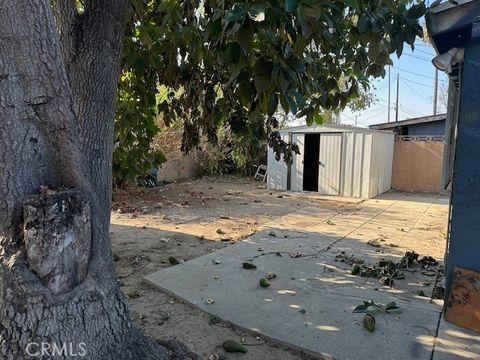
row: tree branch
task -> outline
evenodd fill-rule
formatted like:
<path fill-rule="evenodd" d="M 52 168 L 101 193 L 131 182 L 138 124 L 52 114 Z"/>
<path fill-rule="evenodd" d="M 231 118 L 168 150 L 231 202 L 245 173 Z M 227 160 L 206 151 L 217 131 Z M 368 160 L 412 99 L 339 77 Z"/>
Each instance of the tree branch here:
<path fill-rule="evenodd" d="M 115 113 L 115 104 L 124 32 L 125 19 L 127 10 L 127 0 L 85 0 L 83 13 L 79 15 L 74 5 L 74 0 L 58 0 L 55 11 L 62 45 L 69 85 L 72 94 L 73 106 L 80 128 L 79 138 L 83 155 L 87 161 L 86 165 L 87 169 L 85 174 L 91 183 L 103 210 L 102 217 L 108 222 L 110 213 L 111 193 L 111 175 L 113 140 L 114 136 L 113 125 L 113 120 Z"/>

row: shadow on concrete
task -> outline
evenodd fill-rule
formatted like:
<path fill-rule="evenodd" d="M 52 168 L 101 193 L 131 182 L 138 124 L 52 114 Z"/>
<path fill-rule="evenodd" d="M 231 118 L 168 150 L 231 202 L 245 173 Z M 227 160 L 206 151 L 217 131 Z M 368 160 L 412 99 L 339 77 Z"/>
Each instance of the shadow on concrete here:
<path fill-rule="evenodd" d="M 430 359 L 433 345 L 433 337 L 428 342 L 423 338 L 428 331 L 435 334 L 441 309 L 440 304 L 429 304 L 429 298 L 416 296 L 417 291 L 420 286 L 428 294 L 432 285 L 430 279 L 422 275 L 412 266 L 405 274 L 405 280 L 397 280 L 393 289 L 381 284 L 377 278 L 369 278 L 351 275 L 351 264 L 337 256 L 354 257 L 368 264 L 376 264 L 381 258 L 397 261 L 404 255 L 405 249 L 399 248 L 379 249 L 349 235 L 335 236 L 317 232 L 270 227 L 237 244 L 147 276 L 146 280 L 155 286 L 201 309 L 232 323 L 238 327 L 252 331 L 316 356 L 343 359 L 357 358 L 364 359 L 402 359 L 409 358 Z M 382 304 L 394 301 L 405 311 L 400 315 L 380 314 L 377 319 L 377 331 L 372 335 L 364 329 L 362 323 L 363 315 L 352 313 L 356 306 L 369 299 Z M 259 287 L 259 280 L 269 273 L 275 273 L 277 278 L 272 279 L 268 288 Z M 255 271 L 242 269 L 243 262 L 252 262 L 258 267 Z"/>

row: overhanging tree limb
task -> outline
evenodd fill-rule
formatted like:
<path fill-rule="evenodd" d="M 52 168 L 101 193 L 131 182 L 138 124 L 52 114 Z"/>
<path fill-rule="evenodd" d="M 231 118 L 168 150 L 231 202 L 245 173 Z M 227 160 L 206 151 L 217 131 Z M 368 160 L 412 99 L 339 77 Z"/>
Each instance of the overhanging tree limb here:
<path fill-rule="evenodd" d="M 157 131 L 154 120 L 158 113 L 166 122 L 183 121 L 185 131 L 183 149 L 187 151 L 198 146 L 203 134 L 214 143 L 216 128 L 227 124 L 237 136 L 247 136 L 251 129 L 259 129 L 274 136 L 275 131 L 265 131 L 266 121 L 280 106 L 286 112 L 305 118 L 307 123 L 322 122 L 322 112 L 341 110 L 361 93 L 361 87 L 368 88 L 369 79 L 384 76 L 386 64 L 391 63 L 390 54 L 401 55 L 405 44 L 413 48 L 416 37 L 424 35 L 418 20 L 425 12 L 425 2 L 413 0 L 399 1 L 366 0 L 344 1 L 236 1 L 208 0 L 200 2 L 166 0 L 161 3 L 134 1 L 126 32 L 116 123 L 117 146 L 114 156 L 114 169 L 120 178 L 133 178 L 150 165 L 156 166 L 155 157 L 149 155 L 149 144 Z M 289 152 L 288 144 L 271 138 L 276 154 Z M 162 96 L 152 96 L 158 87 Z"/>

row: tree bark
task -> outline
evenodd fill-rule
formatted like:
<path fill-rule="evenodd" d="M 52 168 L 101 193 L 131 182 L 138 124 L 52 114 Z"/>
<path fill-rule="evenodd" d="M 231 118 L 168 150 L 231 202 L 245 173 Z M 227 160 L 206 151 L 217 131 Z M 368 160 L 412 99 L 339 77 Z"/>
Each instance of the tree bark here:
<path fill-rule="evenodd" d="M 178 359 L 197 358 L 176 342 L 153 343 L 133 328 L 124 297 L 117 283 L 110 246 L 109 230 L 111 187 L 111 167 L 114 105 L 127 0 L 105 0 L 87 1 L 83 15 L 76 12 L 73 0 L 62 0 L 54 3 L 53 10 L 49 0 L 4 0 L 0 5 L 0 239 L 3 276 L 3 297 L 0 309 L 0 353 L 2 359 L 28 359 L 32 353 L 43 359 L 70 358 L 76 354 L 88 359 Z"/>

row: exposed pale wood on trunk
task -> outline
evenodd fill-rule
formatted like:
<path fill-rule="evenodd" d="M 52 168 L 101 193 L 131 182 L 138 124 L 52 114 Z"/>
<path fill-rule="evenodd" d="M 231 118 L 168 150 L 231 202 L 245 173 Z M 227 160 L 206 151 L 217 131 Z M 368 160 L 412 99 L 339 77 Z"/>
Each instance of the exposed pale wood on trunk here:
<path fill-rule="evenodd" d="M 24 228 L 24 239 L 27 265 L 40 278 L 41 282 L 55 294 L 66 293 L 84 281 L 87 274 L 91 248 L 91 219 L 90 206 L 81 191 L 62 191 L 33 196 L 23 204 Z"/>

